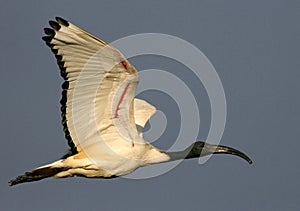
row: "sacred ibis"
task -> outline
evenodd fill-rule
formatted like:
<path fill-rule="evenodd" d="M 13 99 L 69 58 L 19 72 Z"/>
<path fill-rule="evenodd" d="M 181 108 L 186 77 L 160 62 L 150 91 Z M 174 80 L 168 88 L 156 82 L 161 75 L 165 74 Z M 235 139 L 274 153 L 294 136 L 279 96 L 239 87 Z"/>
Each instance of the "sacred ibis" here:
<path fill-rule="evenodd" d="M 10 181 L 11 186 L 21 183 L 35 181 L 50 177 L 59 178 L 78 176 L 93 178 L 112 178 L 128 174 L 139 168 L 147 165 L 183 159 L 197 158 L 211 154 L 230 154 L 239 156 L 251 164 L 251 159 L 243 153 L 235 149 L 219 145 L 213 145 L 200 141 L 196 142 L 182 151 L 174 152 L 167 152 L 159 149 L 144 140 L 137 128 L 142 129 L 157 109 L 144 100 L 134 98 L 137 84 L 139 80 L 137 69 L 117 50 L 104 41 L 94 36 L 62 18 L 56 17 L 56 21 L 49 21 L 51 28 L 44 28 L 45 35 L 43 39 L 55 55 L 64 80 L 61 103 L 62 123 L 67 141 L 70 148 L 69 152 L 57 161 L 34 169 Z"/>

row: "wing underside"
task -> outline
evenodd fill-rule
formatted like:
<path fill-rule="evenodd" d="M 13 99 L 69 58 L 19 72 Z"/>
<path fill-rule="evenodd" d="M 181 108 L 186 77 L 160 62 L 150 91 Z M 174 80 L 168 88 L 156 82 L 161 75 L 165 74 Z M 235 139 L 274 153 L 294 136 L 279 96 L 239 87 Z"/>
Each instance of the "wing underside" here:
<path fill-rule="evenodd" d="M 71 23 L 57 17 L 55 21 L 49 21 L 51 27 L 44 30 L 47 35 L 43 39 L 52 50 L 56 58 L 61 71 L 61 74 L 65 81 L 62 86 L 63 89 L 61 102 L 62 122 L 67 140 L 72 152 L 76 153 L 84 144 L 91 145 L 100 134 L 105 143 L 109 143 L 113 140 L 128 140 L 135 139 L 137 132 L 135 122 L 136 121 L 143 126 L 154 111 L 149 104 L 148 108 L 145 101 L 139 101 L 136 106 L 141 108 L 141 104 L 144 110 L 151 110 L 149 117 L 145 119 L 140 112 L 134 120 L 134 107 L 133 100 L 138 80 L 138 75 L 136 70 L 122 54 L 102 40 L 88 33 Z"/>

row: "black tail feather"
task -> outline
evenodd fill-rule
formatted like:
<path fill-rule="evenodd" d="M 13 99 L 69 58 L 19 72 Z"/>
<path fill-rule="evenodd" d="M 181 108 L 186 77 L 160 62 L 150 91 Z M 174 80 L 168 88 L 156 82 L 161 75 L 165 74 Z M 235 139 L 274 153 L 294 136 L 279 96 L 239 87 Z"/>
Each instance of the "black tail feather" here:
<path fill-rule="evenodd" d="M 67 170 L 66 168 L 57 168 L 49 167 L 45 167 L 43 168 L 39 168 L 34 170 L 30 172 L 27 172 L 23 175 L 17 177 L 9 182 L 11 186 L 22 183 L 27 182 L 31 182 L 40 180 L 46 178 L 51 177 L 55 175 L 60 172 Z"/>

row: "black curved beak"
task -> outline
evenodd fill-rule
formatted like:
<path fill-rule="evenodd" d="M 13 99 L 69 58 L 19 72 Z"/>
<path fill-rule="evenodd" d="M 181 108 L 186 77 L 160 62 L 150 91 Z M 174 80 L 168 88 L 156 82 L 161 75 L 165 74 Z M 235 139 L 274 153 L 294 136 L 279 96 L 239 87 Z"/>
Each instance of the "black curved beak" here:
<path fill-rule="evenodd" d="M 236 149 L 230 147 L 219 145 L 213 145 L 205 143 L 202 150 L 201 155 L 202 156 L 204 156 L 210 154 L 229 154 L 238 156 L 242 158 L 248 162 L 250 164 L 254 163 L 252 161 L 247 155 L 240 151 Z"/>

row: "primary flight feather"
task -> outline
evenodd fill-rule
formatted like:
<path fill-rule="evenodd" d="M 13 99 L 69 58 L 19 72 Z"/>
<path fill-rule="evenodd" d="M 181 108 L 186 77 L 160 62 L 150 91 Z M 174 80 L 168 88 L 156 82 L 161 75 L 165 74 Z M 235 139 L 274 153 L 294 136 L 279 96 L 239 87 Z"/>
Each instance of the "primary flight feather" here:
<path fill-rule="evenodd" d="M 144 140 L 140 133 L 149 119 L 156 111 L 155 107 L 143 100 L 134 98 L 137 84 L 139 80 L 137 71 L 131 63 L 117 50 L 104 41 L 90 34 L 62 18 L 56 17 L 56 21 L 49 21 L 51 28 L 44 28 L 45 35 L 43 39 L 55 55 L 64 80 L 61 104 L 62 122 L 66 138 L 70 147 L 69 152 L 58 161 L 37 168 L 10 181 L 10 185 L 40 180 L 49 177 L 60 178 L 78 176 L 93 178 L 111 178 L 121 176 L 132 172 L 138 168 L 148 165 L 182 159 L 196 158 L 211 154 L 233 154 L 241 157 L 251 164 L 251 159 L 243 153 L 230 147 L 213 145 L 198 141 L 182 151 L 174 152 L 166 152 L 158 149 Z"/>

